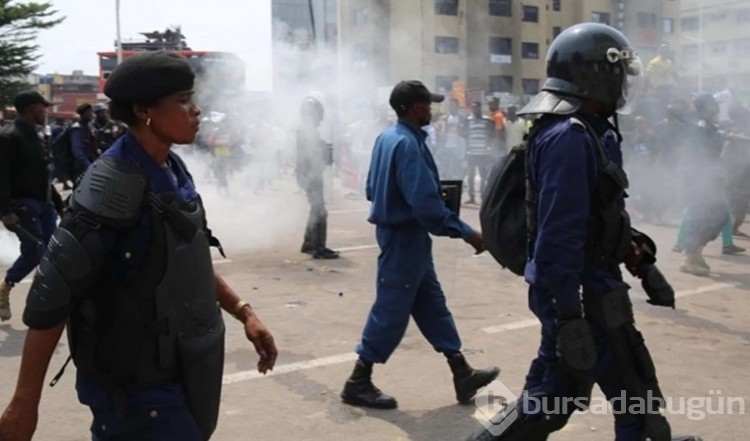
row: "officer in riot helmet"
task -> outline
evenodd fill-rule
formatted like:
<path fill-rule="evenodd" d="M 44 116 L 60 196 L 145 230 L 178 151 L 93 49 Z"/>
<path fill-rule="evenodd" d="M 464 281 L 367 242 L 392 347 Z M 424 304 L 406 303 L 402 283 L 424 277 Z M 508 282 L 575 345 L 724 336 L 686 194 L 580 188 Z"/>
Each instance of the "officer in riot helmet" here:
<path fill-rule="evenodd" d="M 71 355 L 78 371 L 76 385 L 79 401 L 90 407 L 93 415 L 92 436 L 94 440 L 159 440 L 208 441 L 217 424 L 223 374 L 225 329 L 220 307 L 242 323 L 246 335 L 260 355 L 258 370 L 263 373 L 273 368 L 277 354 L 272 336 L 247 304 L 213 270 L 210 246 L 221 248 L 209 229 L 200 196 L 182 159 L 170 149 L 174 144 L 192 144 L 198 132 L 200 110 L 193 100 L 194 75 L 188 63 L 180 56 L 162 52 L 150 52 L 127 58 L 110 74 L 105 87 L 113 117 L 128 124 L 129 131 L 88 168 L 72 195 L 69 209 L 52 239 L 31 285 L 23 318 L 28 329 L 18 381 L 13 398 L 0 419 L 0 440 L 29 440 L 35 431 L 41 392 L 51 356 L 66 325 Z"/>
<path fill-rule="evenodd" d="M 663 397 L 644 340 L 635 325 L 627 286 L 619 270 L 622 264 L 641 280 L 652 304 L 674 307 L 674 292 L 655 266 L 655 244 L 644 234 L 631 229 L 623 198 L 628 181 L 623 169 L 616 113 L 626 112 L 633 102 L 641 72 L 640 61 L 625 36 L 613 28 L 596 22 L 571 26 L 553 41 L 547 57 L 547 79 L 543 88 L 518 114 L 536 117 L 527 152 L 529 253 L 524 275 L 529 285 L 529 306 L 542 324 L 542 342 L 537 357 L 532 363 L 522 395 L 468 440 L 545 441 L 549 434 L 563 428 L 574 411 L 587 405 L 594 382 L 609 399 L 625 395 L 626 399 L 613 401 L 617 441 L 670 440 L 697 441 L 697 437 L 672 437 L 669 424 L 658 411 L 658 398 Z M 630 404 L 647 400 L 639 413 Z"/>
<path fill-rule="evenodd" d="M 323 141 L 319 132 L 319 128 L 325 116 L 323 104 L 317 97 L 309 96 L 304 98 L 300 107 L 300 123 L 296 135 L 297 154 L 296 175 L 298 183 L 305 192 L 311 208 L 306 228 L 301 253 L 309 254 L 316 259 L 334 259 L 339 257 L 339 253 L 326 247 L 327 233 L 327 213 L 324 197 L 324 175 L 326 167 L 332 164 L 333 160 L 331 147 Z"/>

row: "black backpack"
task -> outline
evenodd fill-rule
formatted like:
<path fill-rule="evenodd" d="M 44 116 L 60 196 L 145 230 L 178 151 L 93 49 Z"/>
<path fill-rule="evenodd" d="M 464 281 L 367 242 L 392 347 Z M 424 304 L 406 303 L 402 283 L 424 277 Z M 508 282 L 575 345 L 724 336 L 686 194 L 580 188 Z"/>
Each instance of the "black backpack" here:
<path fill-rule="evenodd" d="M 482 202 L 479 213 L 482 232 L 486 248 L 500 265 L 518 275 L 523 275 L 528 258 L 528 248 L 532 239 L 529 234 L 528 222 L 530 217 L 535 224 L 537 197 L 528 184 L 526 167 L 528 148 L 537 132 L 548 123 L 549 119 L 543 117 L 534 123 L 530 133 L 521 144 L 515 146 L 494 165 L 487 180 L 487 184 L 482 196 Z M 589 125 L 573 116 L 575 123 L 585 127 L 596 143 L 598 156 L 603 163 L 608 161 L 602 142 Z"/>
<path fill-rule="evenodd" d="M 55 169 L 67 179 L 72 179 L 75 175 L 75 159 L 72 150 L 72 132 L 76 127 L 75 125 L 68 127 L 59 135 L 54 139 L 51 145 L 50 151 Z"/>

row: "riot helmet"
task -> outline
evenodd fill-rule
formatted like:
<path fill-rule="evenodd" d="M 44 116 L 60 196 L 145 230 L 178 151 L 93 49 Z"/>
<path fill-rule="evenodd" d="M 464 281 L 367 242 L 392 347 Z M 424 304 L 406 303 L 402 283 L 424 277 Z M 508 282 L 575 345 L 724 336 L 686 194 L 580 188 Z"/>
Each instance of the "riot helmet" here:
<path fill-rule="evenodd" d="M 317 126 L 323 121 L 325 115 L 324 108 L 320 100 L 310 96 L 304 98 L 300 107 L 300 114 L 303 120 L 311 122 Z"/>
<path fill-rule="evenodd" d="M 720 109 L 719 104 L 712 94 L 703 92 L 696 95 L 693 99 L 693 106 L 700 119 L 712 121 L 712 122 L 719 117 Z"/>
<path fill-rule="evenodd" d="M 608 112 L 626 114 L 630 113 L 642 87 L 642 63 L 625 36 L 619 31 L 609 26 L 598 23 L 581 23 L 566 29 L 552 42 L 547 55 L 547 79 L 540 93 L 519 113 L 547 113 L 570 114 L 578 110 L 582 99 L 595 101 L 605 105 Z"/>

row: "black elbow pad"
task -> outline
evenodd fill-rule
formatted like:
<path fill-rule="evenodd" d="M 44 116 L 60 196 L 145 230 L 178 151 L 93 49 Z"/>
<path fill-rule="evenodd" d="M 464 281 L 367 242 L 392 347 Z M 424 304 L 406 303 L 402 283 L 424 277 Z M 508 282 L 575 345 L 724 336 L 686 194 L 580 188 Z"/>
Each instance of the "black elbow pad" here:
<path fill-rule="evenodd" d="M 76 296 L 82 296 L 81 290 L 89 286 L 100 266 L 103 258 L 103 248 L 97 231 L 87 230 L 80 239 L 64 227 L 60 227 L 51 238 L 46 252 L 36 272 L 31 288 L 27 297 L 24 321 L 29 327 L 45 327 L 53 325 L 66 317 Z"/>

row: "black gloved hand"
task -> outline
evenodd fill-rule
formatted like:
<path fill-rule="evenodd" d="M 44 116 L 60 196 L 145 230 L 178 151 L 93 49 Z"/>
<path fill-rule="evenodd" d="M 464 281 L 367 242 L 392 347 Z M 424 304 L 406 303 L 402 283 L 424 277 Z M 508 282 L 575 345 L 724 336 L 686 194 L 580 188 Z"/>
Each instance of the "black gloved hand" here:
<path fill-rule="evenodd" d="M 564 369 L 574 378 L 578 380 L 587 380 L 597 360 L 597 352 L 592 333 L 589 323 L 585 319 L 580 318 L 566 319 L 560 319 L 557 338 L 557 354 Z"/>
<path fill-rule="evenodd" d="M 647 302 L 652 305 L 670 307 L 675 310 L 675 292 L 658 267 L 652 264 L 644 264 L 636 266 L 634 275 L 640 279 L 642 287 L 647 294 L 649 298 Z"/>

